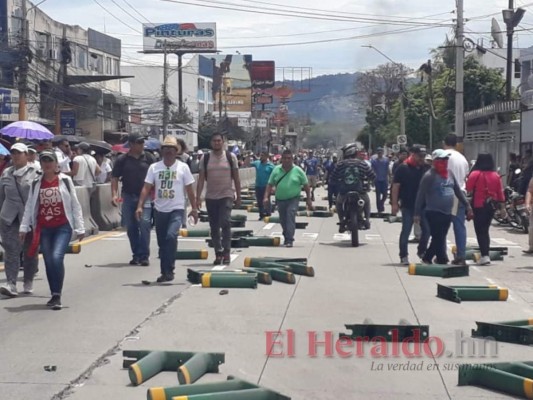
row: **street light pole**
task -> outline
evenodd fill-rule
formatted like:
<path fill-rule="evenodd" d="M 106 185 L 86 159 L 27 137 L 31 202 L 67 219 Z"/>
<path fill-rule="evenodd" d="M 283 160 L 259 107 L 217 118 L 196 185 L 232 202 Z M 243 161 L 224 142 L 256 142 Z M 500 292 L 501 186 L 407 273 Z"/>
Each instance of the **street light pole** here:
<path fill-rule="evenodd" d="M 455 133 L 457 137 L 462 138 L 464 137 L 464 30 L 463 7 L 463 0 L 457 0 L 457 12 L 456 50 L 456 62 L 455 66 L 456 70 L 456 82 L 455 105 Z"/>
<path fill-rule="evenodd" d="M 374 50 L 380 54 L 388 60 L 394 65 L 399 68 L 401 77 L 400 103 L 400 131 L 401 135 L 405 135 L 406 129 L 405 119 L 404 98 L 404 89 L 405 83 L 404 76 L 403 65 L 396 62 L 384 53 L 372 45 L 363 45 L 362 47 L 370 48 Z"/>

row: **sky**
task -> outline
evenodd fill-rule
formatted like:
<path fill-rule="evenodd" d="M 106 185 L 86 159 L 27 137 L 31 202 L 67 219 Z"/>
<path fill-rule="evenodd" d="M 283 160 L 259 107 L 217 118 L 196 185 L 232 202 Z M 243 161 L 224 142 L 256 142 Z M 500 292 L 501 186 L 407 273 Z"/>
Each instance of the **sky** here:
<path fill-rule="evenodd" d="M 405 64 L 416 69 L 431 56 L 430 51 L 442 44 L 446 35 L 453 36 L 452 26 L 455 22 L 455 0 L 368 0 L 327 2 L 322 0 L 73 0 L 67 8 L 64 0 L 45 0 L 39 7 L 56 21 L 104 32 L 122 40 L 122 63 L 126 65 L 153 64 L 162 65 L 163 55 L 142 55 L 142 23 L 184 23 L 215 22 L 217 29 L 217 45 L 222 54 L 251 54 L 254 60 L 274 60 L 277 67 L 312 68 L 312 76 L 369 70 L 389 61 L 374 49 L 361 46 L 371 45 L 396 62 Z M 466 36 L 472 40 L 491 48 L 491 21 L 494 16 L 504 29 L 501 10 L 508 7 L 508 0 L 465 0 Z M 514 47 L 533 47 L 533 0 L 515 0 L 515 6 L 526 9 L 525 17 L 516 29 Z M 230 10 L 226 8 L 245 9 L 252 12 Z M 35 5 L 43 0 L 34 0 Z"/>

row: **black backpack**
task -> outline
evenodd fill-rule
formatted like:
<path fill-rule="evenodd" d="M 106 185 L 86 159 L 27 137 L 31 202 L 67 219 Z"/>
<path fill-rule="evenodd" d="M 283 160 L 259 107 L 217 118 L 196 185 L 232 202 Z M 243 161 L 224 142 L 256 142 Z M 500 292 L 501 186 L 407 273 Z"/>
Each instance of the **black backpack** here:
<path fill-rule="evenodd" d="M 210 157 L 211 152 L 209 152 L 204 155 L 203 159 L 204 173 L 205 178 L 207 179 L 207 168 Z M 226 150 L 225 152 L 226 156 L 226 158 L 230 166 L 230 167 L 231 174 L 234 168 L 234 164 L 232 156 L 232 154 L 230 151 Z"/>

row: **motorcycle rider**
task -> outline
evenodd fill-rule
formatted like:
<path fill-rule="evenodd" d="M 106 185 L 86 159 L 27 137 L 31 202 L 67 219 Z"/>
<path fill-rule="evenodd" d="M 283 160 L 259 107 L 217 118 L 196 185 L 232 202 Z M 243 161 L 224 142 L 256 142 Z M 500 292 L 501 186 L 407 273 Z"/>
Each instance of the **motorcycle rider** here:
<path fill-rule="evenodd" d="M 364 161 L 357 158 L 359 150 L 356 144 L 345 145 L 341 150 L 343 151 L 343 160 L 337 163 L 332 175 L 332 181 L 335 182 L 338 192 L 336 203 L 339 220 L 339 232 L 343 234 L 346 230 L 344 217 L 345 211 L 343 206 L 347 193 L 353 191 L 358 192 L 361 198 L 365 203 L 364 209 L 365 219 L 364 225 L 368 230 L 370 227 L 370 200 L 368 194 L 368 182 L 375 179 L 375 173 L 370 165 Z"/>

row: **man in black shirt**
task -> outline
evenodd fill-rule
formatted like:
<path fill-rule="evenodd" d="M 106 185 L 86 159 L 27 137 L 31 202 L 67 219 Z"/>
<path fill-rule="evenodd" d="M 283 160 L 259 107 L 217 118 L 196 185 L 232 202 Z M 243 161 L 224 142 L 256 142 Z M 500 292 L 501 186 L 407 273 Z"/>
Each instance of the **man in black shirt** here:
<path fill-rule="evenodd" d="M 148 168 L 155 160 L 153 156 L 148 152 L 144 152 L 144 137 L 138 134 L 131 134 L 128 136 L 129 148 L 128 153 L 120 156 L 115 163 L 112 173 L 112 179 L 111 183 L 112 193 L 112 201 L 115 206 L 119 205 L 118 194 L 119 178 L 122 183 L 122 225 L 126 227 L 129 240 L 133 256 L 130 265 L 137 265 L 148 266 L 150 253 L 151 210 L 151 199 L 147 199 L 144 205 L 144 209 L 141 221 L 137 221 L 135 213 Z"/>
<path fill-rule="evenodd" d="M 392 190 L 392 215 L 396 215 L 401 208 L 402 218 L 402 229 L 399 242 L 401 264 L 405 265 L 409 265 L 408 252 L 408 243 L 409 237 L 414 221 L 414 213 L 416 197 L 421 180 L 423 176 L 429 169 L 425 163 L 426 149 L 420 146 L 413 146 L 411 149 L 411 156 L 405 160 L 405 162 L 399 165 L 394 174 Z M 422 233 L 418 247 L 418 255 L 421 256 L 425 253 L 429 236 L 429 228 L 424 218 L 421 221 Z"/>
<path fill-rule="evenodd" d="M 339 232 L 343 234 L 346 230 L 344 223 L 344 210 L 343 206 L 347 193 L 351 191 L 357 191 L 365 203 L 364 209 L 366 229 L 370 229 L 370 200 L 368 196 L 368 182 L 373 181 L 376 176 L 374 171 L 369 164 L 364 161 L 357 158 L 359 151 L 355 143 L 342 148 L 343 152 L 343 160 L 337 164 L 332 174 L 331 181 L 335 184 L 338 193 L 336 203 L 339 220 Z"/>

